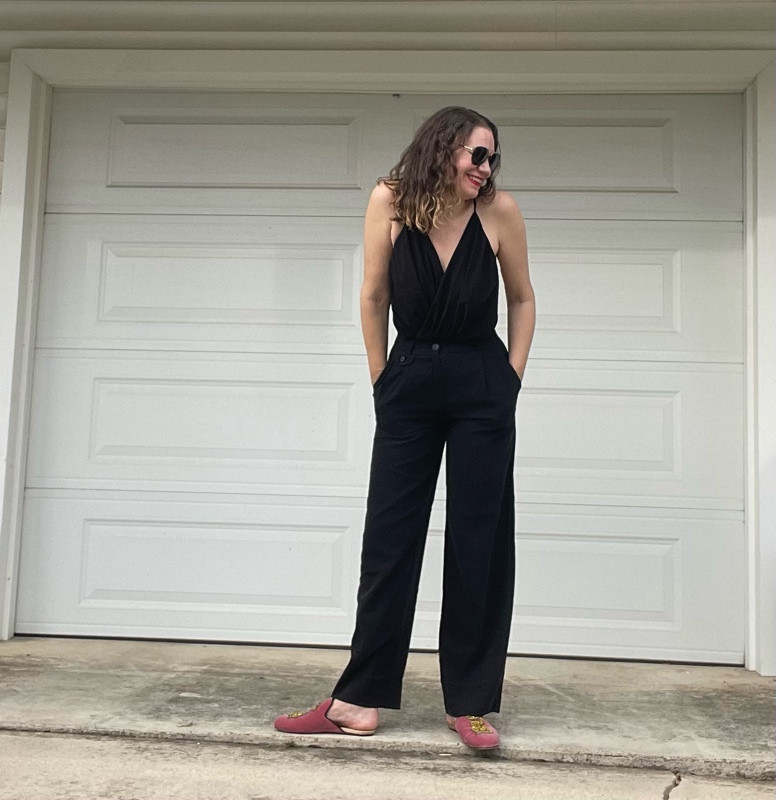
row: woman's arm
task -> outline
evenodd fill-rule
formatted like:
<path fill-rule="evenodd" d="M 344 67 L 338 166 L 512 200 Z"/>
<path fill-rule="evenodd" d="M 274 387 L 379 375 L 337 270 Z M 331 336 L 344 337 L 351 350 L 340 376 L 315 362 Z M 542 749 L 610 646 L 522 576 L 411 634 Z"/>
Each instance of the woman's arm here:
<path fill-rule="evenodd" d="M 499 191 L 494 204 L 498 220 L 498 258 L 504 283 L 508 310 L 508 328 L 507 341 L 510 363 L 522 379 L 525 369 L 535 328 L 535 298 L 529 275 L 526 233 L 523 216 L 515 200 L 507 192 Z"/>
<path fill-rule="evenodd" d="M 384 368 L 387 360 L 388 314 L 390 299 L 388 269 L 392 250 L 390 218 L 393 212 L 391 205 L 394 196 L 391 188 L 384 184 L 377 184 L 371 193 L 364 219 L 364 273 L 360 296 L 361 321 L 371 381 L 375 382 Z"/>

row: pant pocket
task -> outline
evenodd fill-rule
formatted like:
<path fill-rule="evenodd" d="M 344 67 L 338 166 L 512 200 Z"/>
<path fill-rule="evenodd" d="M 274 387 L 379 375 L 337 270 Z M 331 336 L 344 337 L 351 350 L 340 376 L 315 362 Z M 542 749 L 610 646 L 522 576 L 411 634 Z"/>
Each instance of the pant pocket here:
<path fill-rule="evenodd" d="M 518 393 L 522 385 L 522 381 L 519 375 L 509 361 L 509 353 L 506 345 L 499 337 L 498 358 L 503 368 L 508 373 L 507 377 L 508 381 L 511 381 L 511 386 L 516 386 Z"/>
<path fill-rule="evenodd" d="M 504 360 L 505 367 L 510 374 L 512 380 L 516 381 L 518 393 L 522 385 L 522 381 L 519 375 L 513 367 L 509 361 L 508 356 Z"/>
<path fill-rule="evenodd" d="M 394 363 L 393 359 L 389 359 L 386 364 L 386 365 L 379 375 L 376 381 L 372 385 L 372 391 L 374 395 L 376 389 L 381 386 L 386 376 L 392 368 Z"/>

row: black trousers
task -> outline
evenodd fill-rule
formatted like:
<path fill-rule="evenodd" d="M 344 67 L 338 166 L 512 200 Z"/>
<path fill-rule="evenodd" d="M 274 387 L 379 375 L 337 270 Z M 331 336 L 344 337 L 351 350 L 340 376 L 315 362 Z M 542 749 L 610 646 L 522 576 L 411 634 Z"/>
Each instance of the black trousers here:
<path fill-rule="evenodd" d="M 490 339 L 473 343 L 446 343 L 397 338 L 373 390 L 376 419 L 362 550 L 356 621 L 349 662 L 332 692 L 332 697 L 367 707 L 400 708 L 403 678 L 408 654 L 428 525 L 443 451 L 446 445 L 446 518 L 444 542 L 443 595 L 439 633 L 439 664 L 446 712 L 454 716 L 499 712 L 513 604 L 515 567 L 514 468 L 516 403 L 521 381 L 509 362 L 506 344 L 495 334 Z"/>

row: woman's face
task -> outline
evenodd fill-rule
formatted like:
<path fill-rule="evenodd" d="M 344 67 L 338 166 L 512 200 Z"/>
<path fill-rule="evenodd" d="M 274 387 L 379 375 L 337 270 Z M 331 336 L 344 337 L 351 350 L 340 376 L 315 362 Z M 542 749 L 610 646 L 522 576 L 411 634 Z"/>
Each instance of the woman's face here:
<path fill-rule="evenodd" d="M 482 186 L 490 175 L 491 171 L 487 159 L 478 166 L 472 164 L 470 151 L 462 147 L 458 147 L 453 153 L 453 160 L 456 170 L 456 189 L 459 195 L 465 200 L 476 198 Z M 489 127 L 475 127 L 464 142 L 468 147 L 485 146 L 490 154 L 494 151 L 495 144 L 493 135 Z"/>

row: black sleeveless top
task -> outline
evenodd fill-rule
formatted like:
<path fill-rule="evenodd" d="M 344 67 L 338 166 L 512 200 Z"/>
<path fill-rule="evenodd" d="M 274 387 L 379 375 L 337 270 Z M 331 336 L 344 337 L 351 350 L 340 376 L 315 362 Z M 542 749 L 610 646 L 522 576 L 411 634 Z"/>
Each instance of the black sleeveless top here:
<path fill-rule="evenodd" d="M 400 336 L 435 342 L 467 342 L 486 339 L 494 335 L 497 322 L 499 284 L 496 258 L 477 213 L 475 199 L 473 212 L 446 269 L 442 266 L 436 250 L 428 235 L 405 225 L 397 236 L 389 266 L 389 283 L 394 325 Z"/>

